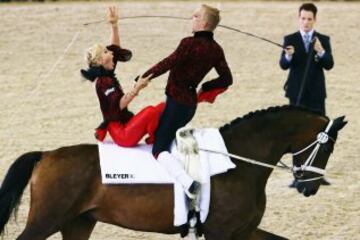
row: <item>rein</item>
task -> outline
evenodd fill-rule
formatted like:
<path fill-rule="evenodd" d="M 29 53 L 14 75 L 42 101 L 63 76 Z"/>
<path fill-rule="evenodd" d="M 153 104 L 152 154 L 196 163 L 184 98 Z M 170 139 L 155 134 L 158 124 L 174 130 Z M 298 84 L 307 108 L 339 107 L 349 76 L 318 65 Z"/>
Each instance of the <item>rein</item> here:
<path fill-rule="evenodd" d="M 200 151 L 204 151 L 219 154 L 221 154 L 244 162 L 260 166 L 273 169 L 278 168 L 282 169 L 289 170 L 291 171 L 289 167 L 285 166 L 274 165 L 261 162 L 257 160 L 255 160 L 248 158 L 243 157 L 235 154 L 223 152 L 218 151 L 209 149 L 201 148 L 199 148 Z"/>
<path fill-rule="evenodd" d="M 321 145 L 327 143 L 329 139 L 335 142 L 335 140 L 328 135 L 329 130 L 333 124 L 333 120 L 330 120 L 324 132 L 320 132 L 317 136 L 317 139 L 302 149 L 292 154 L 294 156 L 300 155 L 315 145 L 315 147 L 311 153 L 308 157 L 304 164 L 303 163 L 300 167 L 294 166 L 292 168 L 282 163 L 282 166 L 278 165 L 274 165 L 261 162 L 257 160 L 252 159 L 243 157 L 235 154 L 217 151 L 203 148 L 199 148 L 200 151 L 204 151 L 224 155 L 229 157 L 235 159 L 248 163 L 272 169 L 278 168 L 289 171 L 294 174 L 300 171 L 313 172 L 321 175 L 322 176 L 306 179 L 299 179 L 296 181 L 302 182 L 306 182 L 319 180 L 319 179 L 323 178 L 326 172 L 325 170 L 317 167 L 312 166 L 313 163 L 317 155 L 319 149 Z"/>

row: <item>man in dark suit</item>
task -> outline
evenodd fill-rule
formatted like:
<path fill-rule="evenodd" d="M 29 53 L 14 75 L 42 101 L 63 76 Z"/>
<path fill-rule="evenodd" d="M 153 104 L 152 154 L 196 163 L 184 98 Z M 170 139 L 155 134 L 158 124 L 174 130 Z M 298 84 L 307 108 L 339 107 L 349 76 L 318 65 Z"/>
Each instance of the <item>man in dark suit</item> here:
<path fill-rule="evenodd" d="M 284 50 L 281 55 L 280 62 L 280 67 L 284 70 L 290 69 L 289 73 L 284 89 L 291 105 L 303 106 L 303 107 L 320 112 L 325 115 L 325 101 L 326 95 L 324 69 L 328 70 L 332 69 L 334 63 L 331 50 L 330 38 L 314 30 L 314 26 L 316 22 L 317 7 L 311 3 L 303 3 L 299 9 L 299 20 L 300 30 L 292 34 L 285 36 L 284 41 Z M 322 184 L 329 185 L 325 178 Z"/>
<path fill-rule="evenodd" d="M 315 5 L 311 3 L 305 3 L 299 7 L 299 16 L 300 30 L 292 34 L 285 36 L 284 41 L 285 48 L 281 55 L 280 61 L 280 65 L 283 70 L 290 69 L 288 77 L 284 87 L 286 92 L 286 96 L 289 100 L 291 105 L 299 105 L 325 114 L 325 101 L 326 95 L 324 69 L 329 70 L 333 67 L 334 63 L 331 50 L 330 38 L 327 36 L 315 31 L 313 28 L 316 22 L 316 17 L 317 9 Z"/>

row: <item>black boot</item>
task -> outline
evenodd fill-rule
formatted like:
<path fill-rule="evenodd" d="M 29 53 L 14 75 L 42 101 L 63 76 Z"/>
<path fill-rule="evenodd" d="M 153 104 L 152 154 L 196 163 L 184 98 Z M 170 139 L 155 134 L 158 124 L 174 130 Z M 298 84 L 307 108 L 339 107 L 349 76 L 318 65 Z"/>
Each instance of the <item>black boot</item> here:
<path fill-rule="evenodd" d="M 201 183 L 197 181 L 194 180 L 186 192 L 187 197 L 190 199 L 195 199 L 197 195 L 200 191 L 201 187 Z"/>

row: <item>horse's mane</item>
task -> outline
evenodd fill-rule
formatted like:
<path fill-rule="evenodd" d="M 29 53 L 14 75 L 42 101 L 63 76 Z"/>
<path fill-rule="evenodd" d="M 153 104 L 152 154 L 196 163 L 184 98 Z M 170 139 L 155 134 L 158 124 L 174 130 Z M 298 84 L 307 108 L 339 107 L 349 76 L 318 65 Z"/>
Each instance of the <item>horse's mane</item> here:
<path fill-rule="evenodd" d="M 228 129 L 233 127 L 238 124 L 251 119 L 262 116 L 269 113 L 276 113 L 282 111 L 292 111 L 296 110 L 297 111 L 301 111 L 318 115 L 322 116 L 328 119 L 329 118 L 321 113 L 322 112 L 312 110 L 299 106 L 288 105 L 284 105 L 282 106 L 273 106 L 266 109 L 257 110 L 253 112 L 249 112 L 249 113 L 241 117 L 239 117 L 219 128 L 220 132 L 228 130 Z"/>

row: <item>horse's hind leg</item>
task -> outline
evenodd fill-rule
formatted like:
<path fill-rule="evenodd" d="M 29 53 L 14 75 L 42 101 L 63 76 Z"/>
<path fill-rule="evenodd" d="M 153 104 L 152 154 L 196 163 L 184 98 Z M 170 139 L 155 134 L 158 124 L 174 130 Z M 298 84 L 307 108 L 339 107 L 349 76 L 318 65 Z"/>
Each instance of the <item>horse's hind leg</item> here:
<path fill-rule="evenodd" d="M 96 224 L 96 220 L 94 220 L 85 215 L 81 215 L 74 219 L 74 220 L 70 221 L 60 230 L 63 237 L 63 240 L 88 240 Z"/>
<path fill-rule="evenodd" d="M 23 232 L 15 239 L 18 240 L 45 240 L 50 236 L 56 232 L 44 229 L 43 226 L 27 225 Z"/>
<path fill-rule="evenodd" d="M 55 220 L 56 218 L 52 211 L 48 209 L 55 209 L 54 212 L 59 212 L 61 211 L 56 209 L 56 206 L 52 206 L 52 208 L 45 208 L 46 204 L 42 204 L 44 208 L 40 207 L 42 202 L 38 202 L 34 203 L 33 198 L 33 194 L 32 197 L 31 204 L 27 221 L 26 226 L 22 233 L 16 240 L 44 240 L 53 234 L 59 231 L 59 223 Z"/>
<path fill-rule="evenodd" d="M 17 239 L 18 240 L 44 240 L 60 230 L 62 234 L 64 240 L 88 240 L 96 224 L 96 220 L 92 219 L 85 214 L 79 216 L 72 220 L 67 221 L 67 223 L 59 229 L 52 224 L 46 224 L 49 222 L 28 221 L 27 225 L 25 229 Z"/>
<path fill-rule="evenodd" d="M 25 228 L 18 238 L 16 239 L 19 240 L 44 240 L 51 236 L 53 234 L 59 231 L 58 224 L 49 216 L 42 213 L 46 212 L 45 210 L 41 211 L 41 210 L 37 211 L 38 215 L 35 215 L 34 212 L 37 212 L 32 208 L 30 208 L 30 210 L 28 220 Z"/>

